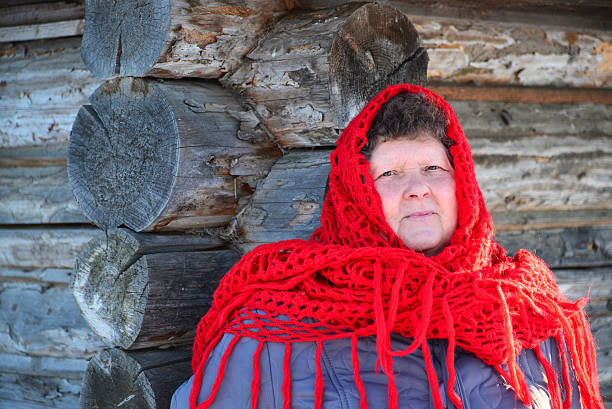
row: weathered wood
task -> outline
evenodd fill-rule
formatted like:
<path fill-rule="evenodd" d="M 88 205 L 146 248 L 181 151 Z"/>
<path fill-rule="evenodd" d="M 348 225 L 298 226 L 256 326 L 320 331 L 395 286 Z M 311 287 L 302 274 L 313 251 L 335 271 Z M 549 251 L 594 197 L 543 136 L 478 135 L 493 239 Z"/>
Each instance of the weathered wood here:
<path fill-rule="evenodd" d="M 45 158 L 41 160 L 34 158 L 3 158 L 0 152 L 0 224 L 60 223 L 86 223 L 87 219 L 75 199 L 70 186 L 64 157 L 62 166 L 49 166 L 56 158 Z"/>
<path fill-rule="evenodd" d="M 72 269 L 51 268 L 22 269 L 1 267 L 0 270 L 0 280 L 4 281 L 21 282 L 28 282 L 41 283 L 53 285 L 67 285 L 70 283 L 72 275 Z"/>
<path fill-rule="evenodd" d="M 87 359 L 26 356 L 10 354 L 0 352 L 0 409 L 41 409 L 60 408 L 75 409 L 79 408 L 79 395 L 83 375 L 87 366 Z"/>
<path fill-rule="evenodd" d="M 280 153 L 260 128 L 258 120 L 253 113 L 241 105 L 231 92 L 212 82 L 200 81 L 169 81 L 161 82 L 130 78 L 106 81 L 90 98 L 91 103 L 80 110 L 73 126 L 68 153 L 68 174 L 75 195 L 86 216 L 104 229 L 124 225 L 134 230 L 181 230 L 222 226 L 228 222 L 253 191 L 257 182 L 269 169 Z"/>
<path fill-rule="evenodd" d="M 6 27 L 0 27 L 0 42 L 12 42 L 36 40 L 63 37 L 67 37 L 81 35 L 83 32 L 84 23 L 83 19 L 75 19 L 73 20 L 37 24 Z"/>
<path fill-rule="evenodd" d="M 83 245 L 96 236 L 104 236 L 103 232 L 92 227 L 56 228 L 52 226 L 30 228 L 0 228 L 0 268 L 24 270 L 49 269 L 73 269 L 74 261 Z"/>
<path fill-rule="evenodd" d="M 480 84 L 516 84 L 532 86 L 539 86 L 612 87 L 612 61 L 609 56 L 612 45 L 612 33 L 608 31 L 597 31 L 567 32 L 563 30 L 496 23 L 476 22 L 468 20 L 448 20 L 412 17 L 430 58 L 428 70 L 428 79 L 458 82 L 474 82 Z"/>
<path fill-rule="evenodd" d="M 225 85 L 240 88 L 251 100 L 269 130 L 282 146 L 307 146 L 333 143 L 338 138 L 338 131 L 377 93 L 388 85 L 400 82 L 408 82 L 425 85 L 426 79 L 427 55 L 419 45 L 418 34 L 406 16 L 392 7 L 368 4 L 307 12 L 293 12 L 281 19 L 247 56 L 245 63 L 233 74 L 224 78 Z"/>
<path fill-rule="evenodd" d="M 542 227 L 569 228 L 571 236 L 576 222 L 592 225 L 585 220 L 595 220 L 606 226 L 611 226 L 610 193 L 606 179 L 610 168 L 609 157 L 596 152 L 600 149 L 599 143 L 588 144 L 589 153 L 569 155 L 564 150 L 580 151 L 585 148 L 585 141 L 571 138 L 563 139 L 565 146 L 561 152 L 549 157 L 528 156 L 529 145 L 507 152 L 504 139 L 492 139 L 480 145 L 472 143 L 475 147 L 478 179 L 489 209 L 509 225 L 499 225 L 498 230 L 511 230 L 504 234 L 510 237 L 519 237 L 524 232 L 512 230 L 529 230 L 534 222 Z M 242 243 L 243 250 L 248 250 L 257 244 L 293 238 L 307 238 L 318 225 L 326 181 L 329 170 L 329 150 L 295 151 L 288 154 L 276 163 L 267 177 L 259 186 L 250 203 L 239 215 L 235 224 L 235 234 Z M 537 248 L 538 238 L 534 236 L 522 246 Z M 548 227 L 556 215 L 559 224 Z M 491 149 L 492 153 L 477 154 L 481 150 Z M 593 260 L 606 259 L 603 254 Z M 507 156 L 497 152 L 505 149 Z"/>
<path fill-rule="evenodd" d="M 197 324 L 212 302 L 212 295 L 220 279 L 239 258 L 235 251 L 219 249 L 222 243 L 210 237 L 135 234 L 127 229 L 122 229 L 109 234 L 108 238 L 94 239 L 81 251 L 75 263 L 74 279 L 72 283 L 73 293 L 85 319 L 93 330 L 110 346 L 119 346 L 126 349 L 135 349 L 162 345 L 192 343 Z"/>
<path fill-rule="evenodd" d="M 60 407 L 68 409 L 79 409 L 78 402 L 78 397 L 76 403 L 71 399 L 67 401 L 65 400 L 60 401 L 59 406 L 49 406 L 44 404 L 21 400 L 20 401 L 14 400 L 10 398 L 2 399 L 0 402 L 0 409 L 52 409 L 56 407 Z"/>
<path fill-rule="evenodd" d="M 524 102 L 505 102 L 505 97 L 494 92 L 495 88 L 483 88 L 477 95 L 490 91 L 491 99 L 502 99 L 502 101 L 471 101 L 464 97 L 459 96 L 459 101 L 451 101 L 467 135 L 471 138 L 475 133 L 482 134 L 487 133 L 495 135 L 532 136 L 551 134 L 563 134 L 572 135 L 581 133 L 598 134 L 609 136 L 612 114 L 611 104 L 576 103 L 570 99 L 567 103 L 562 103 L 558 98 L 550 103 Z M 287 82 L 287 73 L 298 72 L 285 67 L 287 63 L 283 60 L 272 68 L 257 61 L 243 67 L 250 75 L 238 71 L 233 78 L 243 75 L 245 92 L 256 102 L 256 106 L 269 129 L 280 144 L 289 147 L 320 145 L 330 145 L 334 143 L 338 135 L 337 129 L 331 126 L 329 113 L 323 108 L 316 110 L 316 106 L 323 106 L 322 97 L 324 91 L 312 92 L 318 99 L 308 93 L 313 89 L 311 84 L 296 89 Z M 507 88 L 515 97 L 506 99 L 531 101 L 536 97 L 536 91 L 532 88 L 523 89 L 519 87 Z M 270 50 L 263 50 L 260 59 L 272 54 Z M 541 100 L 546 101 L 551 99 L 544 91 Z M 274 87 L 269 90 L 259 86 L 265 83 Z M 607 96 L 609 91 L 595 91 L 593 95 L 599 95 L 605 92 Z M 600 102 L 609 102 L 605 100 L 593 98 Z M 274 77 L 270 77 L 270 72 L 274 72 Z M 271 84 L 275 78 L 277 83 Z"/>
<path fill-rule="evenodd" d="M 152 351 L 128 352 L 115 349 L 108 349 L 101 352 L 90 361 L 83 379 L 80 402 L 83 409 L 113 409 L 117 408 L 138 409 L 165 409 L 169 407 L 172 394 L 177 387 L 187 378 L 191 375 L 191 351 Z"/>
<path fill-rule="evenodd" d="M 582 297 L 588 299 L 586 310 L 592 322 L 596 318 L 612 318 L 612 260 L 608 265 L 603 267 L 583 269 L 557 268 L 554 272 L 555 279 L 564 293 L 569 299 L 574 300 Z M 602 330 L 598 326 L 597 330 Z M 605 339 L 607 344 L 609 339 Z M 612 355 L 610 358 L 612 364 Z"/>
<path fill-rule="evenodd" d="M 600 268 L 576 269 L 557 268 L 554 272 L 555 278 L 565 295 L 572 301 L 582 297 L 588 299 L 586 309 L 597 346 L 597 363 L 601 390 L 604 394 L 612 392 L 612 262 L 608 253 L 608 265 Z"/>
<path fill-rule="evenodd" d="M 55 146 L 66 146 L 72 124 L 80 107 L 87 102 L 87 96 L 91 94 L 100 83 L 85 67 L 79 55 L 80 37 L 67 38 L 17 43 L 0 43 L 0 148 L 9 148 L 37 146 L 48 148 Z"/>
<path fill-rule="evenodd" d="M 380 0 L 384 4 L 389 4 L 413 16 L 435 16 L 453 18 L 460 18 L 473 21 L 484 20 L 493 23 L 504 23 L 511 22 L 523 25 L 532 25 L 537 27 L 548 26 L 569 29 L 590 29 L 607 30 L 611 29 L 612 9 L 610 3 L 605 0 L 582 1 L 562 0 L 553 0 L 544 2 L 537 0 L 524 0 L 509 2 L 501 0 L 464 0 L 460 1 L 452 0 L 440 0 L 433 2 L 426 0 Z M 345 0 L 299 0 L 299 6 L 305 8 L 326 8 L 346 4 Z"/>
<path fill-rule="evenodd" d="M 87 367 L 87 360 L 80 358 L 65 358 L 19 355 L 0 352 L 1 373 L 5 373 L 27 375 L 55 377 L 78 380 L 82 379 L 83 373 Z"/>
<path fill-rule="evenodd" d="M 3 280 L 0 284 L 0 351 L 17 354 L 26 354 L 32 356 L 52 356 L 60 358 L 88 358 L 95 352 L 103 347 L 103 343 L 88 327 L 71 295 L 71 291 L 65 284 L 61 285 L 46 283 L 22 282 L 12 282 Z"/>
<path fill-rule="evenodd" d="M 85 6 L 83 0 L 75 1 L 55 1 L 46 4 L 38 2 L 31 4 L 26 4 L 22 1 L 17 5 L 0 9 L 0 27 L 26 25 L 38 24 L 52 22 L 80 19 L 84 18 Z M 5 1 L 3 1 L 2 7 L 4 6 Z"/>
<path fill-rule="evenodd" d="M 513 86 L 482 86 L 455 84 L 449 84 L 438 81 L 432 81 L 428 83 L 428 87 L 446 100 L 451 101 L 467 100 L 474 101 L 491 101 L 541 103 L 574 104 L 591 103 L 612 105 L 612 89 L 590 88 L 565 88 L 543 87 Z"/>
<path fill-rule="evenodd" d="M 610 152 L 609 139 L 612 135 L 612 105 L 597 104 L 547 103 L 529 103 L 490 101 L 450 100 L 451 104 L 475 153 L 490 153 L 532 155 L 535 151 L 541 156 L 548 156 L 552 154 L 594 151 Z M 322 138 L 314 130 L 310 137 L 310 142 L 315 145 L 330 145 L 335 143 L 335 139 Z M 317 127 L 316 123 L 312 121 L 307 125 Z M 578 142 L 577 139 L 584 138 L 584 142 Z M 492 143 L 496 138 L 499 143 Z"/>
<path fill-rule="evenodd" d="M 141 76 L 152 75 L 170 78 L 190 77 L 217 78 L 232 70 L 255 43 L 257 38 L 271 21 L 286 12 L 285 2 L 281 0 L 251 0 L 210 2 L 179 0 L 164 1 L 158 0 L 146 2 L 139 7 L 123 2 L 86 0 L 85 28 L 81 51 L 83 59 L 90 70 L 99 78 L 108 78 L 115 75 L 128 76 Z"/>

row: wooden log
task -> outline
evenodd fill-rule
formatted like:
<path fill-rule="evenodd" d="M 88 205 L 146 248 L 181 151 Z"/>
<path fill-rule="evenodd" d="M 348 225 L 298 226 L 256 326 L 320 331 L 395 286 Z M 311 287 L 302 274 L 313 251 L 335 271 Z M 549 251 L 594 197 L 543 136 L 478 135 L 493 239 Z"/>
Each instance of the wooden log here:
<path fill-rule="evenodd" d="M 42 283 L 48 285 L 66 285 L 70 284 L 72 273 L 72 269 L 52 268 L 38 268 L 32 269 L 8 268 L 3 266 L 0 270 L 0 280 L 4 281 L 21 282 L 29 282 Z"/>
<path fill-rule="evenodd" d="M 407 16 L 393 8 L 376 4 L 346 6 L 312 12 L 293 12 L 281 19 L 248 55 L 245 63 L 234 73 L 223 79 L 226 85 L 239 88 L 252 100 L 256 109 L 271 133 L 280 144 L 288 147 L 332 144 L 337 138 L 339 130 L 377 93 L 389 85 L 400 82 L 406 82 L 424 85 L 426 81 L 427 55 L 419 45 L 419 36 Z"/>
<path fill-rule="evenodd" d="M 4 152 L 0 152 L 0 224 L 68 223 L 87 223 L 87 219 L 76 201 L 69 183 L 65 157 L 61 158 L 1 157 Z M 57 166 L 53 165 L 64 162 Z"/>
<path fill-rule="evenodd" d="M 73 269 L 74 261 L 83 245 L 96 236 L 104 236 L 103 232 L 90 226 L 86 227 L 70 227 L 37 226 L 30 228 L 0 228 L 0 268 L 27 271 L 42 269 Z"/>
<path fill-rule="evenodd" d="M 48 357 L 20 355 L 0 352 L 0 358 L 2 373 L 7 373 L 27 375 L 42 375 L 50 377 L 59 377 L 69 379 L 82 379 L 83 373 L 87 367 L 87 360 L 80 358 L 68 358 Z"/>
<path fill-rule="evenodd" d="M 433 16 L 476 21 L 482 20 L 495 24 L 511 22 L 517 24 L 540 27 L 544 26 L 560 28 L 571 30 L 610 30 L 612 18 L 612 8 L 609 2 L 596 0 L 592 1 L 553 0 L 544 2 L 536 0 L 522 0 L 510 2 L 499 0 L 489 0 L 485 2 L 477 0 L 440 0 L 433 2 L 426 0 L 380 0 L 384 4 L 389 4 L 413 16 Z M 342 5 L 348 2 L 343 0 L 299 0 L 299 6 L 303 8 L 324 8 Z"/>
<path fill-rule="evenodd" d="M 37 24 L 6 27 L 0 27 L 0 42 L 14 42 L 36 40 L 63 37 L 69 37 L 83 34 L 83 29 L 84 23 L 83 19 L 75 19 L 73 20 Z"/>
<path fill-rule="evenodd" d="M 59 284 L 16 281 L 7 281 L 3 280 L 0 284 L 1 301 L 0 306 L 0 351 L 16 354 L 26 354 L 30 356 L 47 356 L 61 358 L 88 358 L 104 346 L 100 340 L 88 327 L 71 295 L 71 291 L 66 284 Z"/>
<path fill-rule="evenodd" d="M 173 392 L 181 383 L 191 375 L 191 351 L 174 350 L 170 351 L 122 351 L 118 349 L 108 349 L 101 352 L 90 361 L 83 379 L 80 402 L 83 409 L 112 409 L 116 408 L 165 409 L 169 407 Z"/>
<path fill-rule="evenodd" d="M 71 409 L 79 409 L 79 395 L 82 379 L 88 364 L 87 360 L 83 358 L 65 358 L 11 354 L 0 352 L 0 409 L 49 409 L 53 407 Z"/>
<path fill-rule="evenodd" d="M 45 23 L 81 19 L 84 17 L 85 8 L 84 1 L 79 0 L 75 1 L 54 1 L 51 3 L 43 3 L 37 2 L 33 4 L 26 4 L 22 1 L 19 5 L 5 7 L 5 1 L 1 7 L 4 7 L 0 16 L 0 27 L 38 24 Z"/>
<path fill-rule="evenodd" d="M 71 128 L 79 108 L 87 102 L 87 98 L 100 83 L 85 67 L 79 55 L 80 37 L 72 37 L 60 39 L 35 41 L 20 43 L 0 43 L 0 147 L 5 148 L 40 147 L 51 149 L 66 148 Z"/>
<path fill-rule="evenodd" d="M 220 279 L 238 260 L 238 255 L 230 250 L 221 250 L 222 242 L 211 237 L 138 234 L 122 228 L 110 234 L 107 238 L 93 240 L 85 246 L 75 262 L 74 279 L 72 283 L 73 293 L 86 321 L 107 345 L 131 349 L 143 348 L 162 345 L 192 343 L 197 324 L 212 302 L 212 295 Z"/>
<path fill-rule="evenodd" d="M 254 114 L 242 106 L 231 92 L 212 82 L 199 81 L 169 81 L 161 82 L 129 78 L 106 81 L 90 98 L 91 104 L 81 108 L 73 126 L 68 153 L 68 174 L 74 193 L 85 215 L 103 229 L 124 225 L 136 231 L 197 229 L 221 226 L 228 222 L 253 191 L 258 180 L 266 174 L 272 164 L 281 153 L 268 139 Z"/>
<path fill-rule="evenodd" d="M 229 78 L 231 84 L 243 88 L 245 93 L 252 99 L 269 129 L 281 145 L 288 147 L 334 144 L 337 137 L 337 129 L 342 127 L 332 124 L 333 116 L 328 113 L 329 107 L 325 108 L 325 89 L 316 90 L 313 87 L 321 73 L 311 66 L 320 67 L 323 64 L 308 63 L 306 68 L 303 62 L 298 66 L 288 66 L 293 60 L 288 58 L 297 51 L 287 47 L 292 52 L 281 53 L 278 45 L 288 41 L 280 33 L 276 42 L 272 41 L 274 32 L 262 40 L 260 46 L 247 55 L 251 61 Z M 499 101 L 452 101 L 468 136 L 472 135 L 470 127 L 475 124 L 478 129 L 485 130 L 486 127 L 495 124 L 496 128 L 503 128 L 506 132 L 521 129 L 531 135 L 533 133 L 528 127 L 530 122 L 537 121 L 538 132 L 552 133 L 548 128 L 560 129 L 563 126 L 566 132 L 572 133 L 584 126 L 585 129 L 598 129 L 609 135 L 606 126 L 609 122 L 611 100 L 608 90 L 594 90 L 590 99 L 584 93 L 580 99 L 584 102 L 595 102 L 603 106 L 596 106 L 587 103 L 576 104 L 577 100 L 569 95 L 559 95 L 560 92 L 542 92 L 535 88 L 505 87 L 505 95 L 500 95 L 498 87 L 477 87 L 478 93 L 473 94 L 488 100 L 494 97 Z M 306 78 L 297 74 L 311 73 L 309 83 L 303 84 L 290 78 Z M 511 114 L 510 127 L 501 116 L 504 110 L 517 111 Z M 515 46 L 510 46 L 503 58 L 512 59 L 511 52 L 518 52 Z M 529 55 L 539 55 L 525 43 L 523 51 Z M 458 96 L 459 100 L 468 99 L 456 92 L 449 95 L 448 86 L 441 91 L 446 91 L 447 96 Z M 286 17 L 276 26 L 278 31 L 285 27 L 282 24 L 291 18 Z M 471 125 L 464 122 L 464 116 L 475 117 Z M 282 61 L 267 62 L 273 53 Z M 574 77 L 591 79 L 596 78 L 590 75 L 574 75 Z M 529 101 L 522 104 L 518 102 L 509 105 L 506 101 Z M 308 40 L 307 36 L 293 36 L 301 40 Z M 429 78 L 437 76 L 430 70 L 428 72 Z M 458 46 L 457 50 L 467 49 L 467 45 Z M 560 45 L 555 49 L 566 50 L 568 48 Z M 480 83 L 489 81 L 485 79 L 474 79 Z M 438 89 L 445 82 L 436 81 Z M 503 79 L 490 80 L 494 82 L 504 83 Z M 443 74 L 448 80 L 453 74 Z M 564 81 L 554 81 L 557 86 Z M 609 75 L 602 71 L 604 79 Z M 485 119 L 491 118 L 495 121 L 487 122 Z M 302 50 L 303 55 L 310 49 Z M 447 63 L 439 62 L 446 68 Z M 486 99 L 482 94 L 491 95 Z M 460 38 L 469 38 L 467 34 Z M 475 45 L 469 46 L 475 51 Z M 549 63 L 542 63 L 542 68 Z M 551 121 L 553 115 L 557 120 Z M 514 40 L 508 42 L 515 44 Z"/>
<path fill-rule="evenodd" d="M 448 101 L 495 101 L 558 104 L 576 104 L 587 103 L 612 105 L 612 89 L 592 88 L 564 88 L 545 86 L 538 87 L 520 86 L 492 85 L 482 86 L 447 83 L 433 80 L 428 83 L 429 88 Z"/>
<path fill-rule="evenodd" d="M 487 154 L 479 155 L 475 149 L 479 182 L 489 209 L 497 220 L 511 224 L 497 226 L 498 231 L 508 230 L 502 234 L 517 238 L 534 228 L 531 223 L 544 227 L 554 227 L 561 231 L 568 229 L 570 236 L 578 240 L 577 226 L 601 225 L 604 233 L 612 223 L 611 211 L 609 207 L 610 195 L 605 175 L 609 174 L 609 159 L 598 152 L 598 143 L 588 145 L 593 151 L 583 154 L 569 155 L 563 152 L 546 158 L 527 156 L 528 146 L 516 148 L 513 155 Z M 318 225 L 327 176 L 329 172 L 329 150 L 312 151 L 295 151 L 286 155 L 274 165 L 268 177 L 260 184 L 249 205 L 240 213 L 234 227 L 244 252 L 260 243 L 296 238 L 307 239 Z M 569 138 L 564 149 L 577 151 L 584 148 L 586 142 Z M 532 235 L 522 246 L 529 248 L 538 248 L 538 237 Z M 495 144 L 505 144 L 503 138 L 481 146 L 496 151 Z M 607 257 L 602 251 L 601 246 L 592 262 L 597 263 Z"/>
<path fill-rule="evenodd" d="M 612 35 L 610 31 L 594 31 L 587 29 L 577 32 L 539 27 L 529 27 L 513 24 L 478 22 L 467 20 L 448 20 L 412 17 L 430 57 L 428 72 L 428 79 L 466 83 L 541 86 L 545 85 L 583 87 L 612 87 L 612 65 L 609 55 L 612 45 Z"/>
<path fill-rule="evenodd" d="M 99 78 L 108 78 L 116 75 L 125 76 L 147 76 L 152 75 L 169 78 L 193 77 L 208 78 L 218 78 L 235 67 L 255 43 L 258 37 L 274 19 L 286 12 L 285 2 L 281 0 L 255 0 L 200 2 L 181 0 L 151 1 L 136 7 L 124 2 L 86 0 L 85 26 L 81 50 L 83 60 L 89 69 Z"/>

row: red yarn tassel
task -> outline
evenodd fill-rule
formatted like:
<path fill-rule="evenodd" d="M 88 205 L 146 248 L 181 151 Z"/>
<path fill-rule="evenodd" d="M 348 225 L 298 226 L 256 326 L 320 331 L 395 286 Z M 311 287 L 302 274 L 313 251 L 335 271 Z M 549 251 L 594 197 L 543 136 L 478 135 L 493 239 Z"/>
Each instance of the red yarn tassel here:
<path fill-rule="evenodd" d="M 455 384 L 456 376 L 454 363 L 455 341 L 454 323 L 447 300 L 444 297 L 443 302 L 443 311 L 447 323 L 448 339 L 448 346 L 446 359 L 447 367 L 449 374 L 447 393 L 449 399 L 457 409 L 463 409 L 463 405 L 461 400 L 455 389 Z"/>
<path fill-rule="evenodd" d="M 387 331 L 392 332 L 396 321 L 400 298 L 400 290 L 402 286 L 405 273 L 405 269 L 401 269 L 399 273 L 394 283 L 393 283 L 391 295 L 389 302 L 389 310 L 387 322 Z"/>
<path fill-rule="evenodd" d="M 195 409 L 197 405 L 197 399 L 200 391 L 203 378 L 203 374 L 204 368 L 210 354 L 219 341 L 223 335 L 223 333 L 219 333 L 208 345 L 202 356 L 201 360 L 199 364 L 194 373 L 192 388 L 190 392 L 189 403 L 190 409 Z"/>
<path fill-rule="evenodd" d="M 198 407 L 198 409 L 205 409 L 209 407 L 213 402 L 215 398 L 219 388 L 224 375 L 226 363 L 234 347 L 241 337 L 242 336 L 235 335 L 233 339 L 230 342 L 220 361 L 217 376 L 214 383 L 209 396 L 207 400 L 201 403 Z"/>
<path fill-rule="evenodd" d="M 560 402 L 561 404 L 561 397 L 558 383 L 556 374 L 552 366 L 544 356 L 539 345 L 532 349 L 534 350 L 536 357 L 540 363 L 543 367 L 546 375 L 549 393 L 553 409 L 561 409 Z"/>
<path fill-rule="evenodd" d="M 426 282 L 419 295 L 419 299 L 423 300 L 422 315 L 418 320 L 418 324 L 416 325 L 414 338 L 412 342 L 406 349 L 397 351 L 392 351 L 389 353 L 393 356 L 398 356 L 402 357 L 412 353 L 423 343 L 427 333 L 427 329 L 430 322 L 431 313 L 433 304 L 433 287 L 435 276 L 435 272 L 431 272 L 428 277 Z"/>
<path fill-rule="evenodd" d="M 387 365 L 390 369 L 390 371 L 386 373 L 388 382 L 388 405 L 389 409 L 398 409 L 399 406 L 397 389 L 394 376 L 393 369 L 393 357 L 389 355 L 387 358 Z"/>
<path fill-rule="evenodd" d="M 260 391 L 260 356 L 264 345 L 264 341 L 260 341 L 256 350 L 254 354 L 253 361 L 253 378 L 251 388 L 251 405 L 252 409 L 256 409 L 257 407 L 259 391 Z"/>
<path fill-rule="evenodd" d="M 443 405 L 439 388 L 438 380 L 437 375 L 433 366 L 427 340 L 425 340 L 422 345 L 422 349 L 425 363 L 426 371 L 431 390 L 434 403 L 434 407 L 437 409 L 445 409 Z"/>
<path fill-rule="evenodd" d="M 321 367 L 322 343 L 320 340 L 317 344 L 316 355 L 315 354 L 316 366 L 315 394 L 315 409 L 321 409 L 322 407 L 323 394 L 324 388 L 324 384 Z"/>
<path fill-rule="evenodd" d="M 352 361 L 354 372 L 355 383 L 360 395 L 360 409 L 369 409 L 367 405 L 364 385 L 360 376 L 359 371 L 360 366 L 358 358 L 357 343 L 358 340 L 356 335 L 352 335 Z"/>
<path fill-rule="evenodd" d="M 532 406 L 533 400 L 529 391 L 522 373 L 516 362 L 516 358 L 514 346 L 512 323 L 510 313 L 502 290 L 499 284 L 497 288 L 501 305 L 504 324 L 506 343 L 508 350 L 507 365 L 510 379 L 509 380 L 509 384 L 514 388 L 515 392 L 525 406 Z"/>
<path fill-rule="evenodd" d="M 291 345 L 288 341 L 285 348 L 283 365 L 284 375 L 282 390 L 283 396 L 283 409 L 290 409 L 291 401 L 291 388 L 290 367 Z"/>
<path fill-rule="evenodd" d="M 572 387 L 570 377 L 569 367 L 566 354 L 565 348 L 565 344 L 561 333 L 558 333 L 555 337 L 559 353 L 561 359 L 562 367 L 563 380 L 565 388 L 565 398 L 563 404 L 564 409 L 570 409 L 572 397 Z"/>

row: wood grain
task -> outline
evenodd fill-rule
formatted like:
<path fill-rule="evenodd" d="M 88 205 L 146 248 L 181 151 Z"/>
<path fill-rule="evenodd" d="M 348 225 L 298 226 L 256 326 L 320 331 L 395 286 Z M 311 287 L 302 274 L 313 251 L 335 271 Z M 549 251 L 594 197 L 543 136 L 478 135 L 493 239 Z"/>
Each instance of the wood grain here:
<path fill-rule="evenodd" d="M 0 149 L 12 148 L 41 147 L 52 149 L 67 145 L 71 128 L 79 108 L 87 102 L 87 98 L 100 83 L 87 69 L 83 63 L 79 54 L 80 40 L 79 36 L 59 39 L 34 41 L 15 43 L 0 43 Z"/>
<path fill-rule="evenodd" d="M 77 36 L 83 34 L 84 23 L 83 19 L 75 19 L 71 20 L 46 23 L 28 25 L 5 27 L 0 27 L 0 42 L 14 42 L 36 40 L 63 37 Z"/>
<path fill-rule="evenodd" d="M 173 344 L 191 344 L 197 324 L 212 302 L 212 295 L 220 279 L 238 260 L 238 255 L 231 250 L 223 249 L 220 241 L 210 237 L 181 235 L 166 236 L 135 234 L 125 228 L 109 234 L 108 238 L 94 239 L 83 248 L 75 263 L 74 279 L 71 285 L 77 303 L 90 327 L 98 334 L 107 345 L 131 349 Z"/>
<path fill-rule="evenodd" d="M 180 0 L 162 1 L 150 1 L 137 8 L 123 2 L 86 0 L 86 23 L 81 52 L 86 65 L 98 78 L 108 78 L 116 75 L 125 76 L 139 76 L 152 75 L 160 77 L 177 78 L 185 77 L 218 78 L 235 67 L 254 44 L 258 37 L 274 19 L 286 11 L 285 3 L 281 0 L 251 1 L 221 1 L 212 4 Z"/>
<path fill-rule="evenodd" d="M 174 391 L 191 373 L 191 352 L 182 350 L 168 351 L 156 351 L 126 352 L 116 349 L 108 349 L 101 352 L 90 361 L 83 379 L 81 394 L 81 408 L 86 409 L 92 408 L 107 409 L 122 407 L 149 409 L 168 408 Z"/>
<path fill-rule="evenodd" d="M 25 354 L 31 356 L 42 356 L 62 358 L 88 358 L 96 351 L 102 348 L 103 344 L 97 335 L 92 332 L 82 317 L 69 288 L 65 285 L 59 285 L 46 282 L 13 282 L 1 280 L 0 285 L 0 323 L 0 351 L 13 354 Z"/>
<path fill-rule="evenodd" d="M 573 30 L 589 29 L 606 30 L 611 29 L 612 11 L 610 3 L 604 0 L 582 1 L 560 0 L 553 0 L 544 2 L 536 0 L 523 0 L 510 2 L 499 0 L 441 0 L 434 2 L 426 0 L 382 0 L 381 3 L 391 5 L 412 16 L 433 16 L 449 18 L 458 18 L 474 21 L 486 21 L 492 24 L 507 23 L 539 27 L 545 26 Z M 299 0 L 298 5 L 305 8 L 323 8 L 337 6 L 348 2 L 339 0 Z"/>
<path fill-rule="evenodd" d="M 287 147 L 326 145 L 334 143 L 343 127 L 375 95 L 387 86 L 399 82 L 412 82 L 424 84 L 427 56 L 419 45 L 418 36 L 407 17 L 395 9 L 384 6 L 370 4 L 366 5 L 351 5 L 309 12 L 295 11 L 282 18 L 246 57 L 244 64 L 232 74 L 223 78 L 224 85 L 237 88 L 250 98 L 269 131 L 280 145 Z"/>
<path fill-rule="evenodd" d="M 91 104 L 81 109 L 74 123 L 68 151 L 68 175 L 79 205 L 88 218 L 104 229 L 125 225 L 134 230 L 184 230 L 222 226 L 228 222 L 252 193 L 258 180 L 265 175 L 280 153 L 261 128 L 255 115 L 230 92 L 213 82 L 167 81 L 163 82 L 125 78 L 105 82 L 90 98 Z"/>
<path fill-rule="evenodd" d="M 82 247 L 92 238 L 104 236 L 103 232 L 92 227 L 39 226 L 24 228 L 20 227 L 8 228 L 0 228 L 0 268 L 22 270 L 53 269 L 73 269 L 74 261 Z"/>

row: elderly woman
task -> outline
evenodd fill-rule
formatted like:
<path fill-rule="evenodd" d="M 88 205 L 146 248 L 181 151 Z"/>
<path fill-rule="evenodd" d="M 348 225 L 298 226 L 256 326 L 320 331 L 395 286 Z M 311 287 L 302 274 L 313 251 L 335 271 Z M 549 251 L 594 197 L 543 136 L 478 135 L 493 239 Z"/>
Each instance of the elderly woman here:
<path fill-rule="evenodd" d="M 295 240 L 260 246 L 245 256 L 222 280 L 211 308 L 198 327 L 193 360 L 194 376 L 176 391 L 172 408 L 455 408 L 603 408 L 599 393 L 592 337 L 583 311 L 584 299 L 572 304 L 562 295 L 547 265 L 524 249 L 511 258 L 493 239 L 492 223 L 476 181 L 469 147 L 452 108 L 433 92 L 410 84 L 389 87 L 373 99 L 343 132 L 331 157 L 329 187 L 321 217 L 321 226 L 308 241 Z"/>

